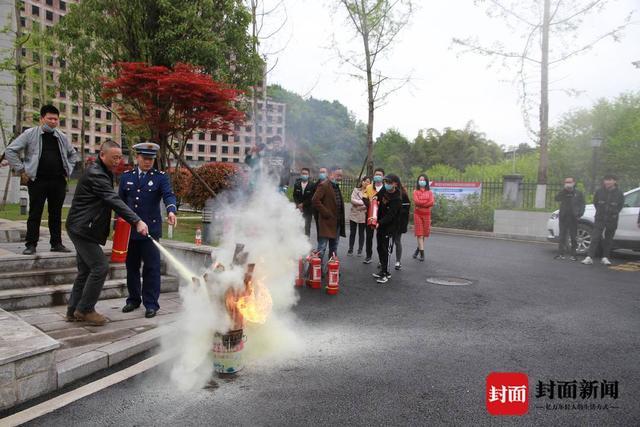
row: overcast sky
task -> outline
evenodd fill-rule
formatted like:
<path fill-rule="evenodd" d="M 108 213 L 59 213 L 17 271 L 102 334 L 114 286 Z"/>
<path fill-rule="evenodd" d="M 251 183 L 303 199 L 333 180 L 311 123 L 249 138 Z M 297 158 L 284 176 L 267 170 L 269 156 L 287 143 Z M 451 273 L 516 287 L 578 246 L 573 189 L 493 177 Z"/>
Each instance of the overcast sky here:
<path fill-rule="evenodd" d="M 468 121 L 473 120 L 477 129 L 499 144 L 507 146 L 532 141 L 524 125 L 517 85 L 513 82 L 515 73 L 496 64 L 490 67 L 490 60 L 470 53 L 460 55 L 460 49 L 452 45 L 452 38 L 476 37 L 486 45 L 498 40 L 517 49 L 522 43 L 517 37 L 518 31 L 506 28 L 502 19 L 487 17 L 484 7 L 474 6 L 473 0 L 414 0 L 417 9 L 383 64 L 386 73 L 398 78 L 411 73 L 413 82 L 393 95 L 385 106 L 376 111 L 374 137 L 392 126 L 412 140 L 419 130 L 426 128 L 464 127 Z M 361 120 L 367 122 L 366 84 L 347 76 L 353 70 L 340 63 L 334 49 L 330 48 L 333 35 L 344 46 L 360 47 L 360 40 L 352 38 L 353 33 L 342 10 L 331 7 L 331 0 L 286 0 L 287 25 L 275 37 L 265 42 L 262 48 L 267 51 L 284 48 L 269 58 L 272 66 L 277 56 L 278 63 L 269 76 L 270 83 L 277 83 L 292 91 L 321 99 L 341 101 Z M 616 43 L 610 39 L 600 42 L 595 48 L 552 69 L 551 125 L 564 113 L 593 104 L 600 97 L 613 97 L 623 92 L 640 89 L 640 70 L 633 67 L 630 63 L 640 59 L 640 25 L 635 24 L 628 27 L 622 40 Z M 640 22 L 640 0 L 616 0 L 603 12 L 585 22 L 575 47 L 621 23 L 629 12 L 635 9 L 634 21 Z M 569 96 L 562 89 L 571 89 L 581 91 L 579 96 Z M 536 90 L 540 84 L 534 80 L 530 90 Z"/>

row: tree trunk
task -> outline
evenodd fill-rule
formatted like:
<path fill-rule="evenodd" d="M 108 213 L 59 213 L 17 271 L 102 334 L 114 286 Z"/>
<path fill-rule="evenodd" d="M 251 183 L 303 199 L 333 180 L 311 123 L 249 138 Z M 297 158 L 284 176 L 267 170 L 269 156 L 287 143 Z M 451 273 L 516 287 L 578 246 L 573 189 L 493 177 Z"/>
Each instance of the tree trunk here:
<path fill-rule="evenodd" d="M 24 91 L 26 70 L 23 69 L 22 64 L 22 44 L 15 44 L 15 61 L 16 83 L 16 111 L 14 137 L 17 137 L 22 131 L 22 119 L 24 106 L 23 105 L 23 95 Z M 20 7 L 22 2 L 18 1 L 14 1 L 14 12 L 16 23 L 16 40 L 20 40 L 22 36 L 22 28 L 20 20 Z"/>
<path fill-rule="evenodd" d="M 365 55 L 366 66 L 367 84 L 368 106 L 367 139 L 367 176 L 373 176 L 374 163 L 373 154 L 373 136 L 374 114 L 375 104 L 372 72 L 371 55 L 369 43 L 369 30 L 367 20 L 367 15 L 363 4 L 361 12 L 360 13 L 362 26 L 362 33 Z"/>
<path fill-rule="evenodd" d="M 548 160 L 548 143 L 549 135 L 548 131 L 549 109 L 548 93 L 549 87 L 548 81 L 549 65 L 549 37 L 550 15 L 550 0 L 544 0 L 544 16 L 542 32 L 541 79 L 540 129 L 540 133 L 539 137 L 540 145 L 540 155 L 538 173 L 538 179 L 536 193 L 536 199 L 535 208 L 546 208 L 546 193 Z"/>
<path fill-rule="evenodd" d="M 80 147 L 81 157 L 80 155 L 81 163 L 81 171 L 84 172 L 86 158 L 85 157 L 85 133 L 86 135 L 85 126 L 85 117 L 84 113 L 86 104 L 85 93 L 83 89 L 81 92 L 81 110 L 80 115 L 81 119 L 80 138 Z"/>

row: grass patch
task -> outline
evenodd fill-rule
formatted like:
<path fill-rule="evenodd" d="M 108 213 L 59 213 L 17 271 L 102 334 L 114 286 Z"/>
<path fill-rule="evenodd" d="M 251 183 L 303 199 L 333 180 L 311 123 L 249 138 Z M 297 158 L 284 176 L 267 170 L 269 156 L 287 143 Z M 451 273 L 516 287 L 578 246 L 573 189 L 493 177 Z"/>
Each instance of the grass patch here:
<path fill-rule="evenodd" d="M 188 213 L 189 218 L 182 218 L 180 214 L 178 216 L 178 222 L 177 227 L 174 228 L 173 233 L 173 240 L 189 243 L 195 243 L 195 232 L 198 227 L 202 228 L 202 220 L 200 216 L 193 218 L 190 217 L 197 216 L 192 213 Z M 168 240 L 168 224 L 164 221 L 162 234 L 164 240 Z"/>
<path fill-rule="evenodd" d="M 6 204 L 4 210 L 0 210 L 0 218 L 14 221 L 25 220 L 25 222 L 28 218 L 28 214 L 20 215 L 20 208 L 19 204 Z M 63 207 L 62 212 L 62 219 L 63 223 L 67 216 L 69 209 L 68 207 Z M 46 222 L 48 217 L 47 208 L 46 203 L 45 206 L 42 218 L 43 222 Z"/>

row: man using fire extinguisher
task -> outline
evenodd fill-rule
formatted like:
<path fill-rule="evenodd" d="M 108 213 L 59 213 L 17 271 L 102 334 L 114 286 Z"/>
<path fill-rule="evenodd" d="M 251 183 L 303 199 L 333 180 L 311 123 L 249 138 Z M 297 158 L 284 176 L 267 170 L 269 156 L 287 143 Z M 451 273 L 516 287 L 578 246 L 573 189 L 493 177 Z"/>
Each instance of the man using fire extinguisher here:
<path fill-rule="evenodd" d="M 388 270 L 388 265 L 389 255 L 392 250 L 391 239 L 400 230 L 400 215 L 402 207 L 401 181 L 397 175 L 391 174 L 385 176 L 383 181 L 384 187 L 377 193 L 376 197 L 379 203 L 377 226 L 377 247 L 380 263 L 380 270 L 372 275 L 377 279 L 377 282 L 382 284 L 387 283 L 391 276 Z"/>
<path fill-rule="evenodd" d="M 168 175 L 152 167 L 159 148 L 158 144 L 147 142 L 132 146 L 136 153 L 137 167 L 123 173 L 120 181 L 119 194 L 129 207 L 149 225 L 149 235 L 156 240 L 160 239 L 162 232 L 162 220 L 160 212 L 160 200 L 164 202 L 167 213 L 167 220 L 168 224 L 175 226 L 177 221 L 176 216 L 176 198 L 172 190 Z M 153 318 L 159 309 L 158 299 L 160 292 L 160 253 L 155 244 L 147 237 L 141 235 L 132 229 L 126 258 L 128 297 L 122 311 L 126 313 L 137 309 L 141 303 L 146 307 L 145 318 Z M 141 262 L 143 266 L 142 275 L 142 287 L 140 279 L 140 270 Z"/>
<path fill-rule="evenodd" d="M 327 266 L 324 259 L 324 255 L 328 244 L 329 248 L 329 254 L 328 258 L 337 253 L 339 240 L 340 236 L 346 237 L 345 224 L 344 201 L 338 184 L 342 179 L 342 169 L 334 166 L 330 171 L 329 178 L 326 182 L 319 183 L 312 199 L 312 204 L 318 213 L 318 245 L 317 249 L 320 257 L 323 261 L 323 267 Z M 322 269 L 326 272 L 326 267 Z"/>

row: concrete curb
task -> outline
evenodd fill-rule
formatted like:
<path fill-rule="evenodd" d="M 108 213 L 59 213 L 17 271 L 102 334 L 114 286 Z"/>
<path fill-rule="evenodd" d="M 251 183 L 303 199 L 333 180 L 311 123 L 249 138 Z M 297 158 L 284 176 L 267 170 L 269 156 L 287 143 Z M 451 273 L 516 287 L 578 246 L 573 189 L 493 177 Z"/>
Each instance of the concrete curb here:
<path fill-rule="evenodd" d="M 526 242 L 530 242 L 554 244 L 556 243 L 550 242 L 545 238 L 547 237 L 508 234 L 471 230 L 458 229 L 439 227 L 431 227 L 432 232 L 439 234 L 444 234 L 465 236 L 495 239 L 502 240 L 512 240 Z"/>
<path fill-rule="evenodd" d="M 173 325 L 167 324 L 153 329 L 110 344 L 107 344 L 94 350 L 60 362 L 56 365 L 57 375 L 57 387 L 59 389 L 73 382 L 88 376 L 101 370 L 109 368 L 131 357 L 156 347 L 159 345 L 163 336 L 173 331 Z"/>

